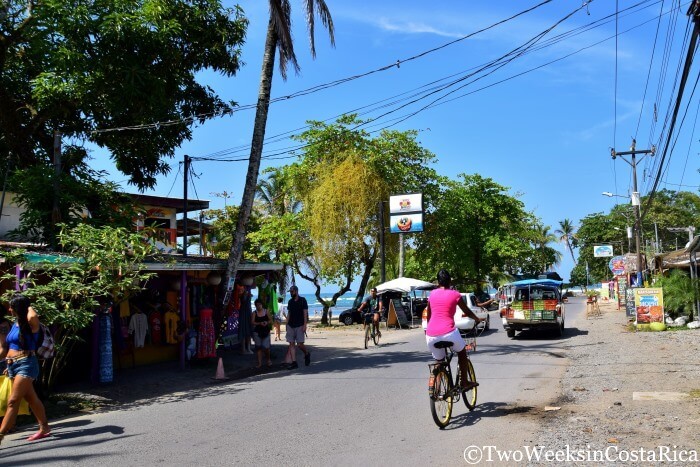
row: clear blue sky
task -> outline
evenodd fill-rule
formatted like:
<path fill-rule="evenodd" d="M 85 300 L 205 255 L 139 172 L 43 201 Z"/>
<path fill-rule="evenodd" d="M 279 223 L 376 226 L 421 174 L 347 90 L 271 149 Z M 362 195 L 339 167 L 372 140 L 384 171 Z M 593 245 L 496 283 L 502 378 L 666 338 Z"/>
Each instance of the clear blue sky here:
<path fill-rule="evenodd" d="M 606 211 L 625 199 L 602 197 L 604 191 L 626 195 L 631 189 L 631 168 L 620 160 L 612 161 L 609 149 L 627 150 L 634 135 L 641 150 L 659 142 L 677 90 L 676 76 L 686 54 L 688 0 L 674 13 L 669 11 L 677 2 L 665 2 L 660 24 L 661 1 L 647 1 L 629 11 L 638 1 L 597 1 L 575 12 L 539 41 L 533 50 L 486 76 L 450 94 L 443 105 L 429 108 L 391 128 L 420 130 L 420 142 L 440 159 L 435 167 L 440 174 L 478 173 L 507 187 L 553 231 L 565 217 L 577 224 L 588 213 Z M 317 20 L 317 60 L 311 59 L 301 0 L 291 0 L 294 16 L 294 35 L 301 72 L 283 81 L 277 73 L 273 83 L 273 98 L 389 65 L 470 34 L 538 4 L 537 0 L 517 2 L 465 1 L 450 0 L 434 2 L 386 0 L 382 2 L 327 0 L 335 23 L 336 47 L 332 49 L 321 25 Z M 305 120 L 324 120 L 452 76 L 458 78 L 519 47 L 581 7 L 581 1 L 555 0 L 529 13 L 400 66 L 316 93 L 271 105 L 266 135 L 270 137 L 303 128 Z M 236 77 L 224 78 L 209 72 L 199 76 L 225 99 L 243 104 L 255 104 L 268 14 L 267 1 L 239 2 L 250 22 L 242 57 L 245 64 Z M 688 103 L 699 68 L 693 66 L 674 135 L 679 135 L 674 150 L 667 155 L 659 188 L 698 190 L 698 137 L 694 132 L 699 102 L 697 93 Z M 248 110 L 212 120 L 194 130 L 193 140 L 185 143 L 177 154 L 198 157 L 250 144 L 253 111 Z M 239 203 L 248 162 L 195 162 L 194 171 L 200 175 L 194 182 L 199 198 L 212 200 L 212 207 L 223 206 L 224 202 L 211 193 L 230 192 L 229 204 Z M 152 194 L 182 196 L 183 186 L 176 159 L 170 176 L 162 177 Z M 640 191 L 644 196 L 651 187 L 660 159 L 643 160 L 638 169 Z M 427 104 L 440 93 L 379 119 L 382 126 Z M 567 280 L 574 262 L 561 245 L 563 260 L 556 270 Z M 285 138 L 265 146 L 266 154 L 278 153 L 295 144 Z M 106 154 L 95 151 L 96 164 L 113 171 Z M 549 39 L 574 30 L 581 32 L 550 44 Z M 363 118 L 375 118 L 396 106 L 367 113 Z M 263 168 L 294 160 L 263 160 Z M 616 2 L 622 13 L 605 23 L 601 19 L 615 13 Z M 247 148 L 227 157 L 248 157 Z M 599 20 L 598 28 L 578 29 Z M 658 123 L 653 123 L 655 103 Z"/>

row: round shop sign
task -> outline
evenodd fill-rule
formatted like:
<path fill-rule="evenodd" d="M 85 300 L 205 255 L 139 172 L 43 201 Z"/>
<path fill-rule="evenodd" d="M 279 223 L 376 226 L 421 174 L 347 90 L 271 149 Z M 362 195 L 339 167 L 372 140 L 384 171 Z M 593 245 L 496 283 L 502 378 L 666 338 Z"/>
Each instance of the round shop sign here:
<path fill-rule="evenodd" d="M 614 275 L 621 275 L 625 274 L 625 256 L 616 256 L 612 257 L 609 263 L 609 268 Z"/>

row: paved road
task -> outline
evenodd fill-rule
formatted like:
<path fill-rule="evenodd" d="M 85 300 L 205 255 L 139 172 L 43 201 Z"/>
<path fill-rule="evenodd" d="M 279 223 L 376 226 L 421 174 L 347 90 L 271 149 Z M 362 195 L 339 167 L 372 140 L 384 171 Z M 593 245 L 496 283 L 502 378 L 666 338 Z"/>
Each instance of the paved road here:
<path fill-rule="evenodd" d="M 545 405 L 556 405 L 559 378 L 566 365 L 566 346 L 574 345 L 583 304 L 578 299 L 568 306 L 567 334 L 563 339 L 547 334 L 524 334 L 514 340 L 507 339 L 496 316 L 492 314 L 493 330 L 483 335 L 473 359 L 480 384 L 477 410 L 469 413 L 461 402 L 455 408 L 451 425 L 441 431 L 432 422 L 427 394 L 427 364 L 429 360 L 422 330 L 386 331 L 382 346 L 365 349 L 316 348 L 312 365 L 293 372 L 284 371 L 235 382 L 174 394 L 157 404 L 129 406 L 110 413 L 78 417 L 54 423 L 54 437 L 30 445 L 17 435 L 0 445 L 0 462 L 4 465 L 151 465 L 156 464 L 241 465 L 245 464 L 266 465 L 418 465 L 433 462 L 450 465 L 464 465 L 463 452 L 468 445 L 493 445 L 501 449 L 517 448 L 534 438 Z"/>

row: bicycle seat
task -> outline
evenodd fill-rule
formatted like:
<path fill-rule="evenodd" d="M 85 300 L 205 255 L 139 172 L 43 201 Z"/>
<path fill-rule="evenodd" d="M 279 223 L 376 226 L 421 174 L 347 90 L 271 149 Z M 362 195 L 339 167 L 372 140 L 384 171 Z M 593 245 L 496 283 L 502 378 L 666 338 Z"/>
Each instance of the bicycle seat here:
<path fill-rule="evenodd" d="M 449 341 L 439 341 L 434 344 L 434 347 L 440 349 L 444 349 L 449 348 L 453 346 L 453 343 Z"/>

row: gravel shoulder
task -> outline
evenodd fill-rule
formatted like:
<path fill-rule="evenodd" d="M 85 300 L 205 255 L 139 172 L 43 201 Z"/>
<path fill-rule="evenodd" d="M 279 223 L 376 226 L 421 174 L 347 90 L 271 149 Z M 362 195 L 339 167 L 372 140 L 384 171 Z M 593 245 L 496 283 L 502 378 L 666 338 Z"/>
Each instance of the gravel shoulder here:
<path fill-rule="evenodd" d="M 555 405 L 561 409 L 546 413 L 540 434 L 534 437 L 535 445 L 556 451 L 598 451 L 606 452 L 617 459 L 615 463 L 604 457 L 602 464 L 645 465 L 698 465 L 698 461 L 680 462 L 679 451 L 700 449 L 700 334 L 698 330 L 667 332 L 635 332 L 628 329 L 626 315 L 611 302 L 601 305 L 602 316 L 598 318 L 580 319 L 579 327 L 583 332 L 571 339 L 566 347 L 570 364 L 562 377 L 560 398 Z M 638 400 L 641 392 L 674 393 L 653 395 L 680 400 Z M 626 453 L 634 451 L 639 456 L 641 450 L 655 450 L 653 454 L 647 453 L 646 462 L 639 458 L 625 462 Z M 590 465 L 602 462 L 569 458 L 561 462 L 569 465 Z M 665 459 L 655 459 L 667 446 L 670 451 Z"/>

